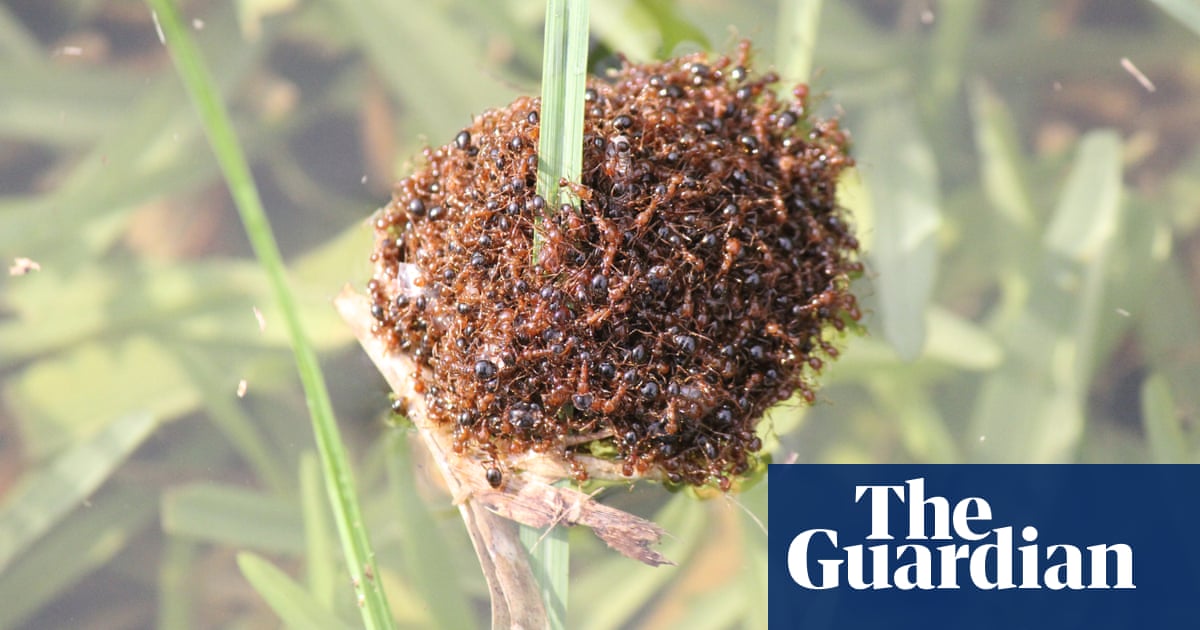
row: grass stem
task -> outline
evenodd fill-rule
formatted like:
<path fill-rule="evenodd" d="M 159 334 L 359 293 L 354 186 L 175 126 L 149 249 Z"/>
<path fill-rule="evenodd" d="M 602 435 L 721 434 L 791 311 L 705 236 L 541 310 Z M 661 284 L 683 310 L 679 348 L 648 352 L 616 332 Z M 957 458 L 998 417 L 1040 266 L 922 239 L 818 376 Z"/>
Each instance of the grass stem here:
<path fill-rule="evenodd" d="M 566 618 L 569 577 L 569 556 L 568 529 L 564 526 L 552 525 L 549 531 L 522 525 L 518 534 L 522 544 L 530 555 L 532 573 L 538 582 L 550 627 L 555 630 L 559 630 L 566 627 Z"/>
<path fill-rule="evenodd" d="M 372 630 L 394 627 L 393 617 L 382 589 L 356 497 L 352 473 L 338 430 L 326 384 L 315 352 L 305 332 L 295 298 L 289 286 L 283 260 L 245 157 L 211 73 L 181 20 L 172 0 L 147 0 L 164 43 L 168 48 L 195 107 L 231 193 L 248 237 L 282 313 L 310 412 L 328 494 L 346 561 L 365 627 Z"/>
<path fill-rule="evenodd" d="M 818 34 L 820 16 L 823 0 L 781 0 L 779 7 L 779 16 L 776 51 L 780 71 L 787 82 L 808 82 L 811 74 L 813 54 Z"/>
<path fill-rule="evenodd" d="M 580 182 L 585 92 L 589 35 L 589 0 L 547 0 L 538 155 L 537 191 L 546 201 L 546 216 L 550 216 L 562 204 L 570 201 L 559 187 L 560 180 Z M 533 258 L 536 263 L 541 246 L 540 236 L 535 233 Z"/>
<path fill-rule="evenodd" d="M 589 39 L 589 0 L 547 0 L 544 42 L 538 158 L 537 190 L 546 202 L 546 216 L 550 216 L 563 204 L 571 201 L 560 187 L 560 181 L 579 182 L 581 173 L 585 90 Z M 553 527 L 547 532 L 521 525 L 520 537 L 531 555 L 532 569 L 539 583 L 551 628 L 565 628 L 569 574 L 569 550 L 566 527 Z M 535 231 L 532 259 L 536 265 L 543 242 L 539 232 Z"/>

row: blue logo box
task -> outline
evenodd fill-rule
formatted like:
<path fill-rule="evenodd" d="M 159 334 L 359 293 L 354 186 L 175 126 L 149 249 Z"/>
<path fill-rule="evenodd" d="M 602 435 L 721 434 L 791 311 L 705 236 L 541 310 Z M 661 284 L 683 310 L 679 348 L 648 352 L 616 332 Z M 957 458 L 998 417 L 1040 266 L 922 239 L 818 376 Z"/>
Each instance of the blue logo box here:
<path fill-rule="evenodd" d="M 890 628 L 1055 629 L 1200 628 L 1200 466 L 1130 465 L 770 465 L 769 477 L 769 621 L 772 628 L 837 629 Z"/>

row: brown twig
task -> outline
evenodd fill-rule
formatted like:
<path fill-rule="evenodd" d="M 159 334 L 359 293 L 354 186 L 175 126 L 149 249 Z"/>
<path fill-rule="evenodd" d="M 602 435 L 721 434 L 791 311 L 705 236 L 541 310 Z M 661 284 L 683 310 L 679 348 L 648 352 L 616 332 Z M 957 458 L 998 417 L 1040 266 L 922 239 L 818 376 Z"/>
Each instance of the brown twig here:
<path fill-rule="evenodd" d="M 506 474 L 502 489 L 491 488 L 483 475 L 484 463 L 477 455 L 455 452 L 448 430 L 429 421 L 422 396 L 417 393 L 414 378 L 417 367 L 408 356 L 389 352 L 371 332 L 370 301 L 346 287 L 334 304 L 397 397 L 406 401 L 409 419 L 413 422 L 442 474 L 465 523 L 488 584 L 492 602 L 492 627 L 539 628 L 547 626 L 546 611 L 512 520 L 536 528 L 578 525 L 588 526 L 611 547 L 627 556 L 653 566 L 672 563 L 652 548 L 665 532 L 652 522 L 599 503 L 581 491 L 551 485 L 555 480 L 571 476 L 568 465 L 558 457 L 532 455 L 517 457 L 507 462 L 514 472 Z M 577 459 L 594 479 L 622 479 L 619 468 L 604 460 L 579 455 Z"/>

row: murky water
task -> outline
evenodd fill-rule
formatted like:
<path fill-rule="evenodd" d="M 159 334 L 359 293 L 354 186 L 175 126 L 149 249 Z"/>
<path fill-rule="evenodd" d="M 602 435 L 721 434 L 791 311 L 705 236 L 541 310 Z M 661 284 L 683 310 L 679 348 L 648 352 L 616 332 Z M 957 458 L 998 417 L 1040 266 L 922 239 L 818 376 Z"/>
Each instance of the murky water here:
<path fill-rule="evenodd" d="M 822 2 L 810 68 L 821 111 L 842 114 L 860 169 L 840 190 L 857 223 L 868 271 L 855 287 L 866 307 L 865 333 L 848 335 L 813 407 L 784 404 L 769 415 L 775 462 L 1191 461 L 1195 458 L 1200 346 L 1196 297 L 1200 182 L 1200 35 L 1152 2 L 863 2 Z M 314 464 L 312 432 L 287 345 L 281 313 L 275 308 L 194 113 L 156 32 L 152 13 L 140 3 L 18 1 L 0 7 L 0 256 L 11 273 L 0 275 L 0 598 L 0 628 L 277 627 L 279 619 L 238 569 L 237 552 L 255 552 L 290 574 L 318 608 L 355 625 L 359 617 Z M 393 611 L 405 625 L 487 620 L 486 590 L 458 518 L 420 454 L 409 453 L 407 430 L 386 427 L 387 391 L 328 304 L 345 282 L 361 288 L 369 275 L 367 219 L 427 143 L 444 144 L 476 113 L 538 88 L 542 7 L 514 2 L 410 3 L 330 0 L 304 3 L 188 3 L 185 20 L 222 86 L 300 300 L 305 326 L 321 354 Z M 614 555 L 585 531 L 573 531 L 569 627 L 717 627 L 765 625 L 765 482 L 740 495 L 703 502 L 650 487 L 608 489 L 605 501 L 656 519 L 674 535 L 662 548 L 680 567 L 649 569 Z M 615 64 L 614 49 L 638 59 L 707 46 L 729 52 L 744 37 L 792 84 L 805 72 L 804 3 L 592 2 L 593 60 Z"/>

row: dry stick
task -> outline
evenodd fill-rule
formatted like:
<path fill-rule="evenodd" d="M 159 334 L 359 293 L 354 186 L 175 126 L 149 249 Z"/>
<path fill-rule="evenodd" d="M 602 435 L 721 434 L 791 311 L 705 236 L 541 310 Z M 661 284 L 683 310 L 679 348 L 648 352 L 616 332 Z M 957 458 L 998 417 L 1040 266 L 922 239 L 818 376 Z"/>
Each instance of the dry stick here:
<path fill-rule="evenodd" d="M 488 584 L 492 602 L 492 628 L 544 628 L 548 622 L 538 586 L 529 567 L 527 556 L 519 541 L 516 527 L 508 519 L 536 528 L 580 524 L 592 528 L 596 535 L 622 554 L 652 566 L 672 563 L 652 548 L 665 532 L 652 522 L 594 501 L 591 496 L 574 489 L 555 487 L 552 481 L 572 476 L 568 466 L 559 459 L 543 455 L 520 456 L 508 462 L 514 471 L 506 474 L 503 489 L 493 489 L 482 474 L 486 463 L 477 455 L 455 452 L 450 432 L 428 419 L 423 396 L 416 392 L 417 365 L 404 354 L 389 352 L 383 342 L 373 336 L 369 300 L 348 287 L 334 300 L 338 310 L 397 397 L 406 402 L 408 414 L 444 478 L 465 523 Z M 611 462 L 586 456 L 576 456 L 592 479 L 626 479 Z"/>

